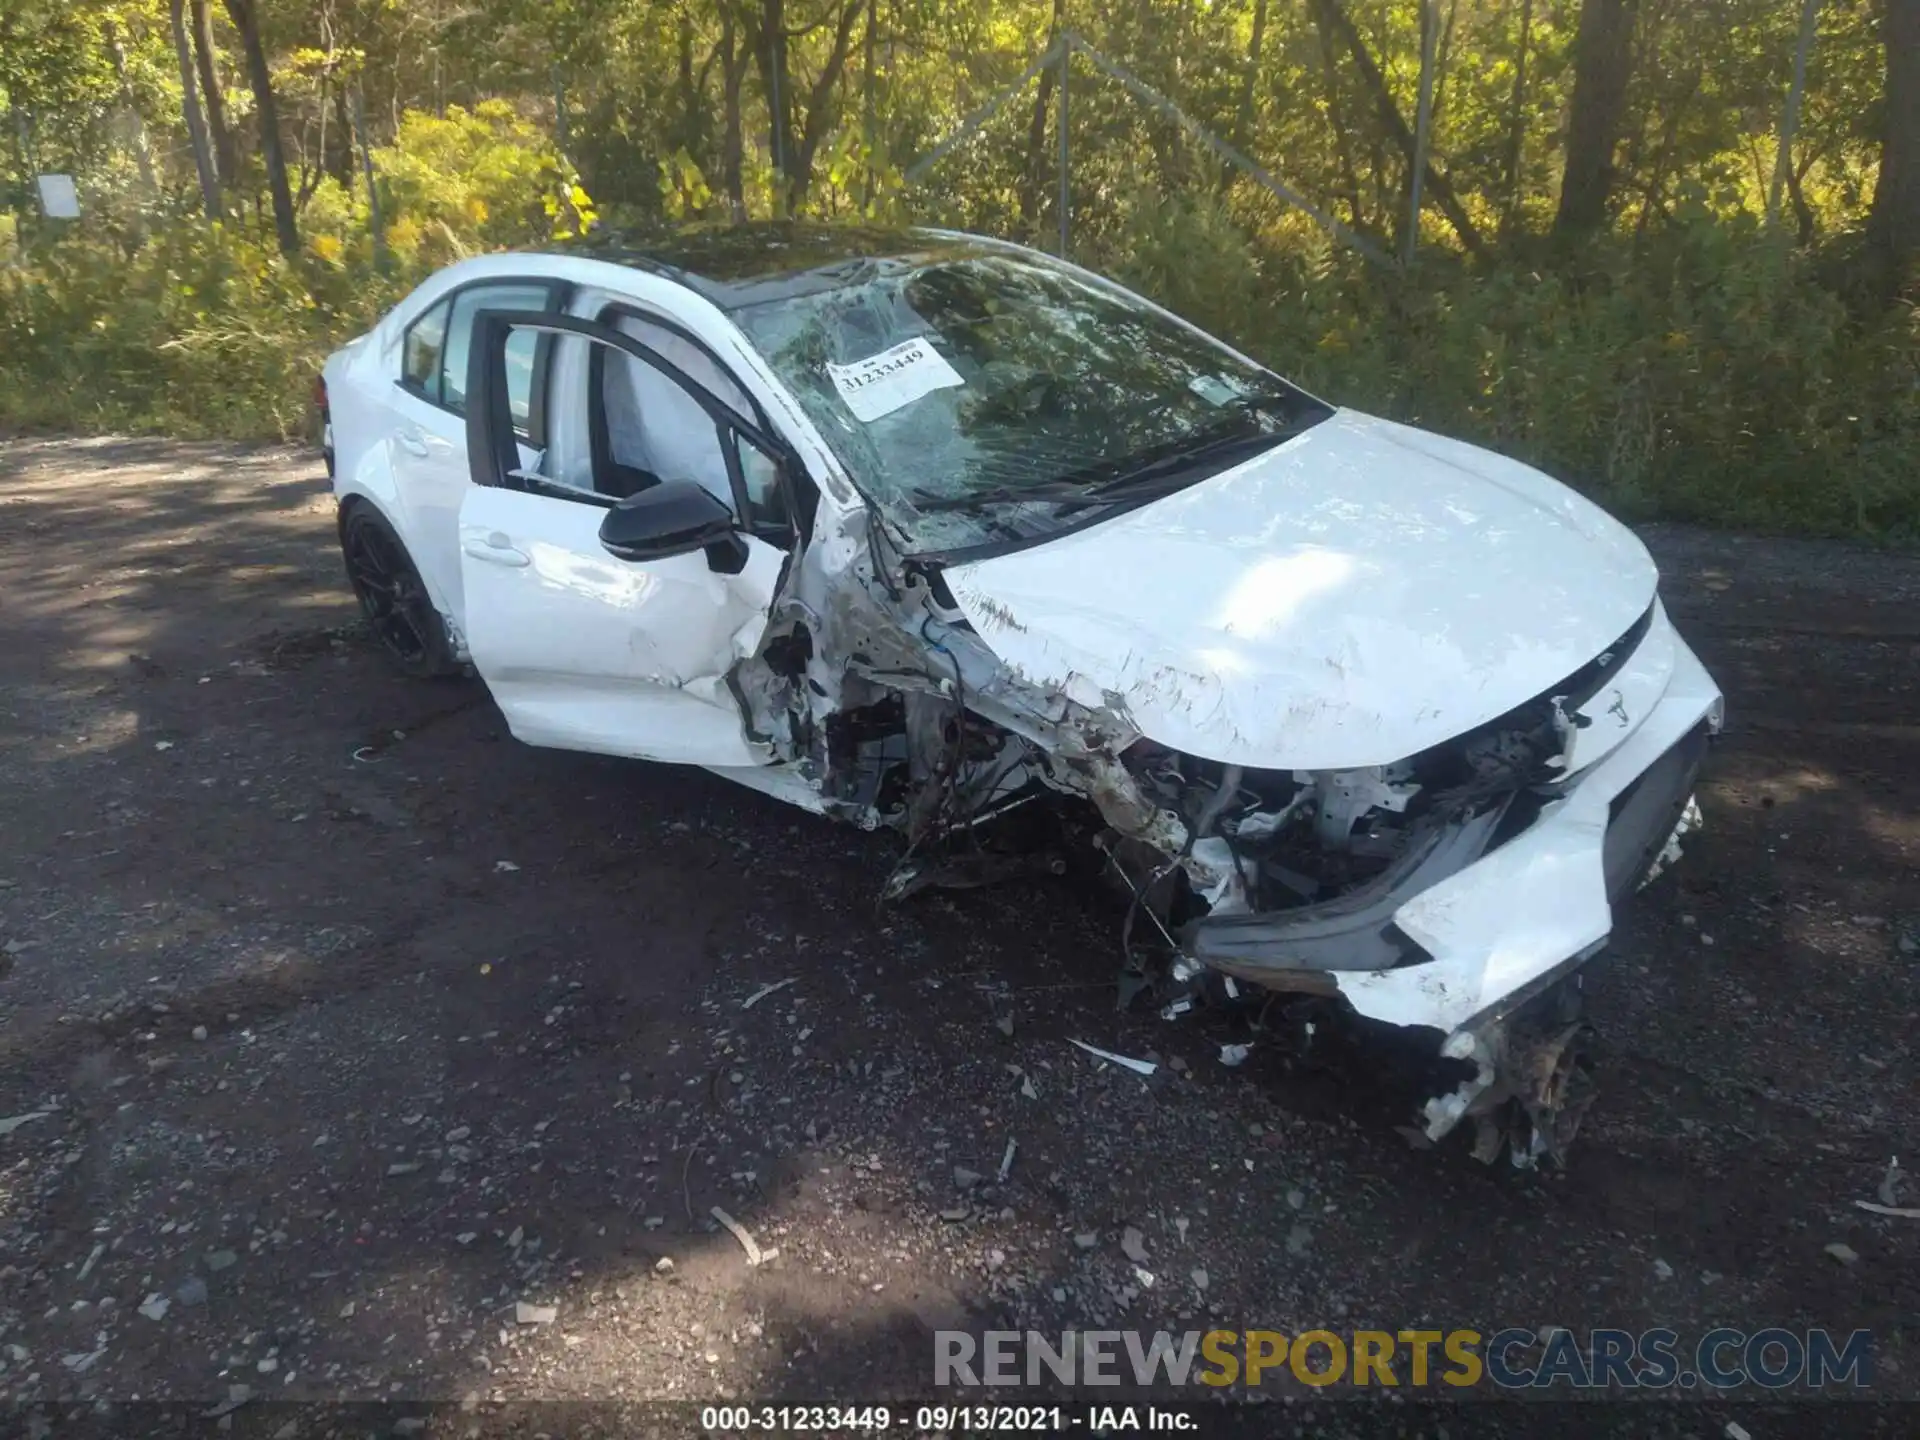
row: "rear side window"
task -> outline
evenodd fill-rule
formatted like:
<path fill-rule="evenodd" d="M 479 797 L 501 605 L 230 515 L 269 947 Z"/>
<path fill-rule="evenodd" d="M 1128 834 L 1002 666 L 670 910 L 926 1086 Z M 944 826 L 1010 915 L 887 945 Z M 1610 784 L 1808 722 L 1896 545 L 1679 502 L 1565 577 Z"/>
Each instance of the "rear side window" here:
<path fill-rule="evenodd" d="M 425 398 L 438 403 L 449 303 L 442 300 L 406 330 L 403 349 L 403 384 Z"/>
<path fill-rule="evenodd" d="M 457 414 L 465 414 L 465 393 L 475 314 L 481 310 L 548 311 L 556 309 L 562 287 L 552 282 L 505 281 L 465 286 L 431 308 L 406 330 L 403 345 L 403 386 L 426 401 Z M 550 339 L 530 331 L 515 331 L 509 341 L 506 356 L 510 405 L 514 426 L 526 435 L 535 423 L 537 380 L 544 370 Z"/>
<path fill-rule="evenodd" d="M 464 413 L 468 363 L 475 315 L 479 310 L 538 311 L 549 310 L 553 289 L 545 284 L 507 283 L 472 286 L 453 295 L 443 360 L 440 404 L 457 413 Z M 542 337 L 535 332 L 520 330 L 512 333 L 505 352 L 509 401 L 515 425 L 524 430 L 530 421 L 533 381 Z"/>

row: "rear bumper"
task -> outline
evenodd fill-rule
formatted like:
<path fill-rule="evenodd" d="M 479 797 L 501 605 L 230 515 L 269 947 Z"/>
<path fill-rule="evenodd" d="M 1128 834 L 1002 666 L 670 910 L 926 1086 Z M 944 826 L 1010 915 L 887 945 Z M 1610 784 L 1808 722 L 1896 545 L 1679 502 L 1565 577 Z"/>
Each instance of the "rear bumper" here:
<path fill-rule="evenodd" d="M 1428 1027 L 1449 1034 L 1497 1019 L 1557 982 L 1600 949 L 1612 929 L 1612 905 L 1635 887 L 1663 855 L 1689 808 L 1695 778 L 1710 735 L 1720 727 L 1722 696 L 1702 665 L 1661 616 L 1659 643 L 1671 646 L 1665 684 L 1640 723 L 1556 793 L 1522 829 L 1500 807 L 1453 819 L 1413 839 L 1395 865 L 1368 885 L 1331 902 L 1290 911 L 1200 920 L 1182 932 L 1186 957 L 1229 975 L 1278 989 L 1340 994 L 1359 1014 L 1394 1025 Z"/>

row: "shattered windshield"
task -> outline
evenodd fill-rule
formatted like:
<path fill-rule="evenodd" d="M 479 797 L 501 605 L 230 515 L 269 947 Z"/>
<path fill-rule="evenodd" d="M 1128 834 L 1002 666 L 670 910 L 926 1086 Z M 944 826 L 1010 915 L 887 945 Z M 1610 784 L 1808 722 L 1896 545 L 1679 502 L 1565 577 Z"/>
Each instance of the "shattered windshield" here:
<path fill-rule="evenodd" d="M 1042 537 L 1096 510 L 1158 497 L 1244 460 L 1326 417 L 1327 407 L 1136 299 L 1035 259 L 987 253 L 952 258 L 859 261 L 825 273 L 826 284 L 738 308 L 733 316 L 805 408 L 866 497 L 920 552 Z"/>

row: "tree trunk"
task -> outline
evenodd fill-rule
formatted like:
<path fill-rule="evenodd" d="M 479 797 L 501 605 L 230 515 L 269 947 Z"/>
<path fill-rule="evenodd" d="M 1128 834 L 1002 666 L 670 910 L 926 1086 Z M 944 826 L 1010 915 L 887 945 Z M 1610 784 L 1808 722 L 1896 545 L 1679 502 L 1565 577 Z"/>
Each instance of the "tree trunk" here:
<path fill-rule="evenodd" d="M 124 48 L 117 27 L 108 19 L 103 25 L 103 36 L 116 70 L 122 100 L 130 119 L 137 166 L 141 176 L 143 189 L 150 198 L 158 190 L 148 136 L 131 81 Z"/>
<path fill-rule="evenodd" d="M 1590 233 L 1604 226 L 1615 175 L 1613 157 L 1623 116 L 1632 63 L 1632 40 L 1638 0 L 1583 0 L 1574 46 L 1574 77 L 1560 199 L 1554 227 L 1556 235 L 1571 236 Z"/>
<path fill-rule="evenodd" d="M 1796 45 L 1791 82 L 1780 125 L 1772 180 L 1769 188 L 1766 218 L 1770 229 L 1777 223 L 1782 193 L 1793 171 L 1792 152 L 1811 48 L 1816 35 L 1818 11 L 1822 0 L 1804 0 L 1800 28 Z"/>
<path fill-rule="evenodd" d="M 789 211 L 803 204 L 809 191 L 815 158 L 836 117 L 838 88 L 850 54 L 855 24 L 867 8 L 866 0 L 842 0 L 830 52 L 808 94 L 807 107 L 789 189 Z"/>
<path fill-rule="evenodd" d="M 680 104 L 679 137 L 681 147 L 691 155 L 699 153 L 704 106 L 696 85 L 693 59 L 694 39 L 693 16 L 683 4 L 677 16 L 677 75 Z"/>
<path fill-rule="evenodd" d="M 1813 161 L 1814 155 L 1810 150 L 1789 170 L 1786 180 L 1789 197 L 1795 214 L 1797 229 L 1797 244 L 1803 249 L 1812 245 L 1816 232 L 1816 219 L 1804 193 L 1802 181 Z"/>
<path fill-rule="evenodd" d="M 1920 257 L 1920 0 L 1886 0 L 1883 36 L 1886 59 L 1885 124 L 1881 162 L 1868 224 L 1868 236 L 1883 269 L 1882 282 L 1889 291 L 1899 289 Z"/>
<path fill-rule="evenodd" d="M 1510 238 L 1515 226 L 1519 204 L 1521 163 L 1526 127 L 1527 72 L 1534 0 L 1522 0 L 1520 30 L 1504 160 L 1501 228 L 1502 238 Z"/>
<path fill-rule="evenodd" d="M 227 119 L 224 98 L 215 63 L 217 57 L 211 16 L 207 0 L 191 0 L 190 10 L 198 74 L 219 177 L 225 184 L 234 185 L 238 178 L 238 155 Z"/>
<path fill-rule="evenodd" d="M 333 154 L 330 172 L 343 190 L 351 190 L 355 158 L 355 134 L 348 107 L 347 86 L 344 82 L 335 86 L 332 97 L 335 115 L 335 131 L 341 139 Z"/>
<path fill-rule="evenodd" d="M 760 73 L 768 115 L 769 152 L 773 171 L 773 204 L 776 217 L 787 215 L 788 175 L 792 154 L 791 107 L 792 102 L 784 0 L 761 0 L 761 16 L 757 36 L 752 37 L 754 62 Z"/>
<path fill-rule="evenodd" d="M 1346 123 L 1344 102 L 1339 81 L 1333 37 L 1323 7 L 1315 6 L 1315 26 L 1327 103 L 1327 116 L 1333 136 L 1336 156 L 1349 212 L 1348 223 L 1357 230 L 1368 229 L 1364 218 L 1359 178 L 1350 143 L 1351 127 Z"/>
<path fill-rule="evenodd" d="M 1236 146 L 1244 151 L 1248 148 L 1254 111 L 1254 102 L 1268 16 L 1268 0 L 1254 0 L 1250 37 L 1236 123 Z"/>
<path fill-rule="evenodd" d="M 1025 162 L 1018 197 L 1022 235 L 1029 237 L 1037 233 L 1048 166 L 1047 128 L 1057 76 L 1055 67 L 1050 65 L 1040 74 L 1029 122 Z M 1052 45 L 1059 39 L 1064 13 L 1064 0 L 1054 0 L 1047 44 Z"/>
<path fill-rule="evenodd" d="M 1338 35 L 1351 54 L 1367 91 L 1373 98 L 1383 126 L 1410 166 L 1415 163 L 1416 137 L 1397 107 L 1380 69 L 1356 26 L 1339 0 L 1316 0 L 1316 9 L 1331 33 Z M 1483 257 L 1488 247 L 1466 213 L 1447 177 L 1429 159 L 1422 169 L 1425 186 L 1469 253 Z"/>
<path fill-rule="evenodd" d="M 182 110 L 196 167 L 206 214 L 209 220 L 219 220 L 222 212 L 219 182 L 198 97 L 193 60 L 185 19 L 185 0 L 171 0 L 170 11 L 171 28 L 182 87 Z"/>
<path fill-rule="evenodd" d="M 866 0 L 840 0 L 832 46 L 808 92 L 804 112 L 797 104 L 790 67 L 784 0 L 761 0 L 761 18 L 755 57 L 768 101 L 770 148 L 774 159 L 776 215 L 789 216 L 803 204 L 810 188 L 814 158 L 833 121 L 837 108 L 833 100 L 850 52 L 855 24 L 866 9 Z"/>
<path fill-rule="evenodd" d="M 252 0 L 225 0 L 227 11 L 241 37 L 260 126 L 263 158 L 266 166 L 277 239 L 281 252 L 290 257 L 297 255 L 300 241 L 279 131 L 277 108 L 272 88 L 270 71 Z"/>
<path fill-rule="evenodd" d="M 744 198 L 743 161 L 742 84 L 749 60 L 737 50 L 735 21 L 731 14 L 724 16 L 721 43 L 723 99 L 722 170 L 724 186 L 733 219 L 737 222 L 747 219 L 747 210 Z"/>
<path fill-rule="evenodd" d="M 861 203 L 863 211 L 870 210 L 873 202 L 875 157 L 877 152 L 876 105 L 876 38 L 877 0 L 867 0 L 863 42 L 863 145 L 865 157 L 862 198 Z"/>

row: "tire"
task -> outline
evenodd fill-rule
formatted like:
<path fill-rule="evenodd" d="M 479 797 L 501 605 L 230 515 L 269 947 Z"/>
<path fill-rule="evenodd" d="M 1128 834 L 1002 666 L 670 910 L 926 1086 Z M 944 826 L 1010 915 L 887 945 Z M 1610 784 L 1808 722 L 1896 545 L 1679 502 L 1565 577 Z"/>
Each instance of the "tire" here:
<path fill-rule="evenodd" d="M 426 678 L 461 674 L 462 667 L 453 654 L 445 624 L 398 535 L 383 515 L 368 502 L 351 502 L 340 520 L 341 547 L 348 578 L 372 634 L 390 661 L 405 674 Z"/>

